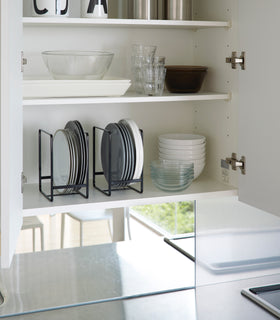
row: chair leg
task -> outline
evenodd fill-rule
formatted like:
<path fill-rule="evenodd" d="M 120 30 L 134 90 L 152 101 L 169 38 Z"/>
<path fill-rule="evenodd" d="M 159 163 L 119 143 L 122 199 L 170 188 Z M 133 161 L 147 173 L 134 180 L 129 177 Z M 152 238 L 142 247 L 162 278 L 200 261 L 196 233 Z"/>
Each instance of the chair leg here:
<path fill-rule="evenodd" d="M 35 228 L 32 228 L 32 233 L 33 247 L 33 252 L 35 252 Z"/>
<path fill-rule="evenodd" d="M 113 241 L 113 237 L 111 225 L 109 218 L 107 221 L 108 225 L 109 232 L 111 240 L 112 241 Z"/>
<path fill-rule="evenodd" d="M 80 221 L 80 247 L 84 246 L 83 245 L 83 223 L 84 222 Z"/>
<path fill-rule="evenodd" d="M 130 216 L 129 209 L 127 206 L 125 209 L 125 217 L 127 221 L 127 227 L 129 240 L 131 240 L 131 235 L 130 220 Z"/>
<path fill-rule="evenodd" d="M 40 227 L 41 241 L 41 251 L 44 251 L 44 227 L 42 226 Z"/>
<path fill-rule="evenodd" d="M 64 248 L 64 241 L 65 225 L 65 213 L 62 213 L 61 216 L 61 248 Z"/>

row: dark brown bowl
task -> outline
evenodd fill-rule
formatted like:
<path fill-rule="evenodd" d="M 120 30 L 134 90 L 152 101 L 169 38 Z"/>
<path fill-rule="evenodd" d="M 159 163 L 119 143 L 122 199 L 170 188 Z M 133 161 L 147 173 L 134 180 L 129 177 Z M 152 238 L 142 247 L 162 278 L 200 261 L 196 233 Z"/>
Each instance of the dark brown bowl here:
<path fill-rule="evenodd" d="M 165 79 L 166 87 L 170 93 L 194 93 L 198 92 L 201 88 L 203 81 L 207 71 L 207 67 L 199 66 L 185 66 L 179 65 L 177 66 L 174 65 L 170 66 L 166 66 L 166 77 Z"/>

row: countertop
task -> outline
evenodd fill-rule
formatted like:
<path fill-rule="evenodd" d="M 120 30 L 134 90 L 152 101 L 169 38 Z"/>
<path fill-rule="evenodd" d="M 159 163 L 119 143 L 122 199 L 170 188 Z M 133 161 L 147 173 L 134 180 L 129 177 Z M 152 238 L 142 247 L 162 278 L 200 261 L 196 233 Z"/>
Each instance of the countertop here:
<path fill-rule="evenodd" d="M 186 257 L 161 240 L 150 242 L 139 242 L 135 241 L 121 242 L 94 246 L 17 255 L 14 258 L 11 268 L 0 270 L 0 290 L 4 297 L 4 304 L 0 306 L 0 316 L 23 314 L 28 312 L 60 308 L 69 306 L 108 301 L 122 298 L 129 298 L 165 292 L 170 292 L 194 287 L 194 263 Z"/>
<path fill-rule="evenodd" d="M 272 320 L 276 318 L 240 294 L 241 290 L 248 287 L 263 285 L 280 281 L 280 274 L 277 275 L 255 278 L 198 287 L 194 289 L 162 294 L 150 295 L 145 297 L 128 299 L 68 308 L 8 318 L 12 320 L 47 320 L 51 319 L 62 320 L 86 320 L 90 319 L 105 320 L 180 320 L 184 319 L 189 320 Z"/>
<path fill-rule="evenodd" d="M 276 318 L 266 311 L 245 297 L 241 295 L 241 290 L 245 288 L 250 288 L 250 287 L 266 285 L 280 282 L 280 274 L 277 274 L 269 276 L 265 276 L 216 284 L 217 285 L 208 285 L 196 288 L 196 320 L 215 320 L 219 319 L 226 320 L 272 320 Z"/>

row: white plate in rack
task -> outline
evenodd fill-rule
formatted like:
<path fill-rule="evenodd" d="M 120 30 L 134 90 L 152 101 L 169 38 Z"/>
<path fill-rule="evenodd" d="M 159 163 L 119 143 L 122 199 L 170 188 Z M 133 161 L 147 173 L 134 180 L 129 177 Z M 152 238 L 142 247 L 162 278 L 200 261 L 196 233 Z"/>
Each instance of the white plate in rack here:
<path fill-rule="evenodd" d="M 23 80 L 23 98 L 51 98 L 74 97 L 84 97 L 121 96 L 125 94 L 131 84 L 131 80 L 127 79 L 117 78 L 108 78 L 101 80 L 63 80 L 41 79 L 27 79 Z"/>
<path fill-rule="evenodd" d="M 135 157 L 136 159 L 135 164 L 135 168 L 134 172 L 133 179 L 140 179 L 143 170 L 144 158 L 144 151 L 142 137 L 139 129 L 136 123 L 131 119 L 123 119 L 118 122 L 126 126 L 130 133 L 133 139 L 135 148 Z"/>

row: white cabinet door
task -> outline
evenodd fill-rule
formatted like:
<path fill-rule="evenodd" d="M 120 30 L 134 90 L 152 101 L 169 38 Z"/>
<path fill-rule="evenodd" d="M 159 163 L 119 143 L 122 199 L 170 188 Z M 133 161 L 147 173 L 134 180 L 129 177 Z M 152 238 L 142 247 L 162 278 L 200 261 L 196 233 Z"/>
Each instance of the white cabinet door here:
<path fill-rule="evenodd" d="M 240 51 L 246 51 L 246 70 L 239 71 L 239 155 L 246 155 L 246 175 L 239 175 L 239 199 L 244 202 L 269 212 L 280 215 L 280 118 L 280 65 L 279 61 L 280 53 L 280 42 L 279 38 L 280 22 L 280 0 L 239 0 L 239 29 Z"/>
<path fill-rule="evenodd" d="M 1 50 L 1 76 L 0 80 L 1 96 L 1 267 L 8 267 L 12 259 L 22 222 L 22 204 L 21 183 L 22 161 L 22 119 L 21 66 L 22 30 L 22 1 L 0 0 L 0 14 L 1 28 L 0 32 Z"/>

